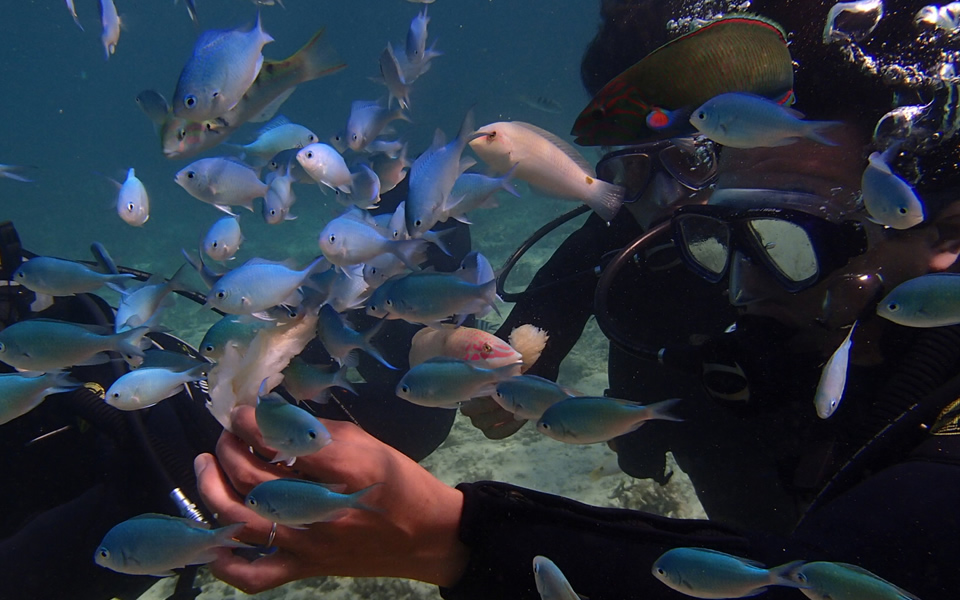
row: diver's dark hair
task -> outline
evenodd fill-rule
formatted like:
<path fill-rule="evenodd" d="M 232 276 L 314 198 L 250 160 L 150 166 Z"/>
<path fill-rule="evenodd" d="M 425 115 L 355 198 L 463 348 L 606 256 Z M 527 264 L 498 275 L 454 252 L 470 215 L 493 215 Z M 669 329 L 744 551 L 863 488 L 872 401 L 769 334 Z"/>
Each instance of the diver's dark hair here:
<path fill-rule="evenodd" d="M 748 10 L 778 23 L 788 34 L 791 54 L 796 64 L 794 91 L 798 100 L 796 107 L 812 119 L 837 119 L 853 124 L 869 140 L 879 120 L 897 105 L 919 105 L 930 101 L 930 76 L 934 75 L 950 37 L 934 42 L 931 37 L 920 43 L 917 36 L 923 34 L 914 21 L 917 14 L 930 0 L 885 0 L 883 16 L 872 33 L 856 45 L 824 42 L 824 25 L 836 0 L 752 0 Z M 658 47 L 689 30 L 682 26 L 685 19 L 709 18 L 701 12 L 705 3 L 691 0 L 601 0 L 601 23 L 597 34 L 587 47 L 581 65 L 581 79 L 588 93 L 594 95 L 610 80 Z M 917 186 L 918 191 L 943 191 L 960 188 L 960 134 L 939 146 L 917 153 L 915 165 L 902 164 L 898 170 L 906 174 L 915 170 L 923 175 Z"/>

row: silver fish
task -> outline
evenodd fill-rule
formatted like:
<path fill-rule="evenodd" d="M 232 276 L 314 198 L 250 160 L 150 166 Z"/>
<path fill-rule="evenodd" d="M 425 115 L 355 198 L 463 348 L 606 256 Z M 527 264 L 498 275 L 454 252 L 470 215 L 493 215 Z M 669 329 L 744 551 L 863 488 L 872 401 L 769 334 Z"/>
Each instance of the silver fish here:
<path fill-rule="evenodd" d="M 396 386 L 396 395 L 401 398 L 419 406 L 455 408 L 462 402 L 491 393 L 498 382 L 519 374 L 520 362 L 509 364 L 493 369 L 478 368 L 470 361 L 446 357 L 434 357 L 410 369 Z"/>
<path fill-rule="evenodd" d="M 180 371 L 158 367 L 142 367 L 131 371 L 118 378 L 106 392 L 104 398 L 107 404 L 123 411 L 138 410 L 152 406 L 180 392 L 185 384 L 203 379 L 211 366 L 207 363 L 202 363 L 186 371 Z"/>
<path fill-rule="evenodd" d="M 410 121 L 409 116 L 400 108 L 394 111 L 389 110 L 376 101 L 358 101 L 351 103 L 351 110 L 345 130 L 347 144 L 350 149 L 359 152 L 379 136 L 386 126 L 393 120 L 401 120 Z"/>
<path fill-rule="evenodd" d="M 387 46 L 380 56 L 379 62 L 382 81 L 387 88 L 389 93 L 387 105 L 388 109 L 392 104 L 393 100 L 396 99 L 401 109 L 409 109 L 410 103 L 409 97 L 410 93 L 410 87 L 404 79 L 401 67 L 393 50 L 392 46 L 388 41 Z"/>
<path fill-rule="evenodd" d="M 798 565 L 800 561 L 790 563 L 771 569 L 764 568 L 760 563 L 714 550 L 702 548 L 676 548 L 666 552 L 655 561 L 652 568 L 653 575 L 668 587 L 683 594 L 699 598 L 740 598 L 753 596 L 765 591 L 768 586 L 777 585 L 796 588 L 801 587 L 788 578 L 790 571 Z"/>
<path fill-rule="evenodd" d="M 960 273 L 931 273 L 905 281 L 894 288 L 877 306 L 876 310 L 878 315 L 895 323 L 910 327 L 930 328 L 960 324 Z"/>
<path fill-rule="evenodd" d="M 831 417 L 841 402 L 846 382 L 853 333 L 858 323 L 854 322 L 844 340 L 824 365 L 814 399 L 814 404 L 818 415 L 822 420 Z"/>
<path fill-rule="evenodd" d="M 194 197 L 232 215 L 227 206 L 241 206 L 252 211 L 254 198 L 264 198 L 269 187 L 259 179 L 255 171 L 248 166 L 235 160 L 220 157 L 196 160 L 175 175 L 175 182 Z"/>
<path fill-rule="evenodd" d="M 160 125 L 167 119 L 170 114 L 170 108 L 168 103 L 162 94 L 153 90 L 148 89 L 142 91 L 135 97 L 135 101 L 143 113 L 156 125 Z"/>
<path fill-rule="evenodd" d="M 66 0 L 66 5 L 75 23 L 83 32 L 85 30 L 79 20 L 75 7 L 74 0 Z"/>
<path fill-rule="evenodd" d="M 318 336 L 327 351 L 342 366 L 355 366 L 359 363 L 355 350 L 362 350 L 390 369 L 396 369 L 380 353 L 372 344 L 371 340 L 378 334 L 382 326 L 382 321 L 377 324 L 362 334 L 353 329 L 340 313 L 328 304 L 324 304 L 320 310 L 318 325 Z"/>
<path fill-rule="evenodd" d="M 543 556 L 536 556 L 533 560 L 533 568 L 536 586 L 542 600 L 579 600 L 579 596 L 573 589 L 571 585 L 562 572 L 553 561 Z"/>
<path fill-rule="evenodd" d="M 318 183 L 336 191 L 348 193 L 352 191 L 353 176 L 350 172 L 343 158 L 337 150 L 330 145 L 319 143 L 309 145 L 298 151 L 296 156 L 297 160 L 310 177 Z"/>
<path fill-rule="evenodd" d="M 340 216 L 332 220 L 324 227 L 319 236 L 319 244 L 322 252 L 333 265 L 342 266 L 359 264 L 385 253 L 389 253 L 397 257 L 412 269 L 418 269 L 418 263 L 422 262 L 426 244 L 425 240 L 396 240 L 385 238 L 367 219 L 365 214 L 357 208 L 352 208 Z"/>
<path fill-rule="evenodd" d="M 733 92 L 719 95 L 709 100 L 691 113 L 690 122 L 702 135 L 723 146 L 738 148 L 774 147 L 788 145 L 805 138 L 826 145 L 837 145 L 823 134 L 824 130 L 835 127 L 840 122 L 832 121 L 803 121 L 801 113 L 771 100 L 750 94 Z"/>
<path fill-rule="evenodd" d="M 219 261 L 231 260 L 244 240 L 241 230 L 238 216 L 226 216 L 217 220 L 209 229 L 202 242 L 203 250 L 210 258 Z"/>
<path fill-rule="evenodd" d="M 281 264 L 255 259 L 225 274 L 211 290 L 207 297 L 207 304 L 229 314 L 255 314 L 284 303 L 305 280 L 316 270 L 329 268 L 327 262 L 321 256 L 303 269 L 298 271 Z"/>
<path fill-rule="evenodd" d="M 21 264 L 12 277 L 14 281 L 32 291 L 53 296 L 68 296 L 76 294 L 92 292 L 106 285 L 117 291 L 124 292 L 122 285 L 134 276 L 130 274 L 105 274 L 94 271 L 80 263 L 51 257 L 36 257 Z"/>
<path fill-rule="evenodd" d="M 896 152 L 895 147 L 882 154 L 875 152 L 869 156 L 868 163 L 861 180 L 861 187 L 863 203 L 872 220 L 895 229 L 907 229 L 924 221 L 924 208 L 913 187 L 892 171 L 888 163 Z"/>
<path fill-rule="evenodd" d="M 172 277 L 167 281 L 156 275 L 152 276 L 145 284 L 127 294 L 122 298 L 118 307 L 115 322 L 115 331 L 118 333 L 141 326 L 156 327 L 157 316 L 160 309 L 170 305 L 168 298 L 169 294 L 175 291 L 187 289 L 182 282 L 186 265 L 181 265 Z"/>
<path fill-rule="evenodd" d="M 537 423 L 537 429 L 552 439 L 573 444 L 588 444 L 604 442 L 637 429 L 648 420 L 655 419 L 675 421 L 682 420 L 670 414 L 669 409 L 677 403 L 680 399 L 670 399 L 645 406 L 637 403 L 605 397 L 572 397 L 560 401 L 547 408 Z"/>
<path fill-rule="evenodd" d="M 113 0 L 100 0 L 100 9 L 102 29 L 101 40 L 104 47 L 106 60 L 109 60 L 110 56 L 115 53 L 116 47 L 119 41 L 121 26 L 121 21 L 115 6 Z"/>
<path fill-rule="evenodd" d="M 259 14 L 256 23 L 247 30 L 213 30 L 205 32 L 198 38 L 191 57 L 181 72 L 173 99 L 173 113 L 176 117 L 196 121 L 210 120 L 220 117 L 235 107 L 257 77 L 264 59 L 262 53 L 263 46 L 273 41 L 272 37 L 263 31 L 261 18 Z"/>
<path fill-rule="evenodd" d="M 129 225 L 138 227 L 143 225 L 149 218 L 150 203 L 148 194 L 142 182 L 136 177 L 134 168 L 129 168 L 126 179 L 121 187 L 117 198 L 116 207 L 117 212 L 121 219 Z"/>

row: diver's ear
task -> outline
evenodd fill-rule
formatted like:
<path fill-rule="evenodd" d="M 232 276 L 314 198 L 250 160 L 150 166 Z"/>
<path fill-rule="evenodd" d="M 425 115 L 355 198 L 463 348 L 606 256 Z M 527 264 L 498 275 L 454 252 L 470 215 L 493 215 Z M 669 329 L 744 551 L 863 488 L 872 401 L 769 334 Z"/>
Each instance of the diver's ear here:
<path fill-rule="evenodd" d="M 932 226 L 936 234 L 936 238 L 931 247 L 930 268 L 934 271 L 943 271 L 954 265 L 960 255 L 960 202 L 955 202 L 948 206 L 934 219 Z"/>

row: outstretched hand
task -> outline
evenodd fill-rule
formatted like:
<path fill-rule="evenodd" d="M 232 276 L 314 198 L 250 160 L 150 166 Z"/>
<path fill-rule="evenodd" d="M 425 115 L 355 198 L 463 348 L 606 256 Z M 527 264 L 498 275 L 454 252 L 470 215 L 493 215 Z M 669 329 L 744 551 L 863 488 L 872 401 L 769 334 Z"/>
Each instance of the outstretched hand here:
<path fill-rule="evenodd" d="M 251 562 L 222 548 L 217 559 L 209 565 L 214 576 L 250 594 L 295 580 L 319 575 L 404 577 L 450 587 L 457 582 L 465 567 L 470 551 L 458 541 L 458 530 L 463 501 L 461 492 L 444 484 L 406 456 L 362 431 L 352 423 L 323 420 L 334 441 L 314 454 L 298 458 L 292 468 L 266 462 L 251 451 L 269 458 L 275 452 L 265 447 L 257 428 L 253 407 L 240 407 L 233 416 L 233 433 L 223 432 L 217 446 L 217 459 L 206 453 L 194 459 L 199 490 L 207 506 L 216 513 L 221 526 L 242 521 L 246 524 L 237 539 L 255 545 L 266 545 L 273 524 L 243 505 L 245 495 L 260 482 L 283 477 L 315 480 L 324 483 L 345 484 L 346 492 L 353 492 L 380 482 L 363 500 L 376 510 L 350 510 L 346 516 L 330 522 L 315 523 L 300 531 L 279 524 L 273 542 L 277 551 Z"/>

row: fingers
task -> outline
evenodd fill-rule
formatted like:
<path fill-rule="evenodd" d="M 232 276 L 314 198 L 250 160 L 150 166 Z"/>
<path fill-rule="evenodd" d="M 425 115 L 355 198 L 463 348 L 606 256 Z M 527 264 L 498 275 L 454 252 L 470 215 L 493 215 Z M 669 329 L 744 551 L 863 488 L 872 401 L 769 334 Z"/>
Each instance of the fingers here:
<path fill-rule="evenodd" d="M 243 500 L 231 486 L 224 473 L 219 467 L 215 459 L 210 454 L 200 454 L 195 459 L 194 464 L 198 488 L 206 506 L 215 514 L 217 520 L 224 525 L 241 522 L 246 524 L 236 539 L 254 545 L 266 545 L 273 524 L 262 518 L 244 505 Z"/>
<path fill-rule="evenodd" d="M 219 553 L 218 558 L 208 565 L 214 576 L 248 594 L 252 594 L 273 588 L 293 580 L 301 578 L 302 562 L 298 557 L 282 550 L 278 550 L 273 554 L 263 557 L 251 562 L 241 557 L 228 552 Z"/>
<path fill-rule="evenodd" d="M 515 433 L 525 424 L 526 420 L 517 420 L 512 413 L 504 409 L 490 398 L 477 398 L 461 405 L 461 413 L 470 418 L 472 424 L 483 432 L 486 437 L 494 440 L 503 439 Z"/>

